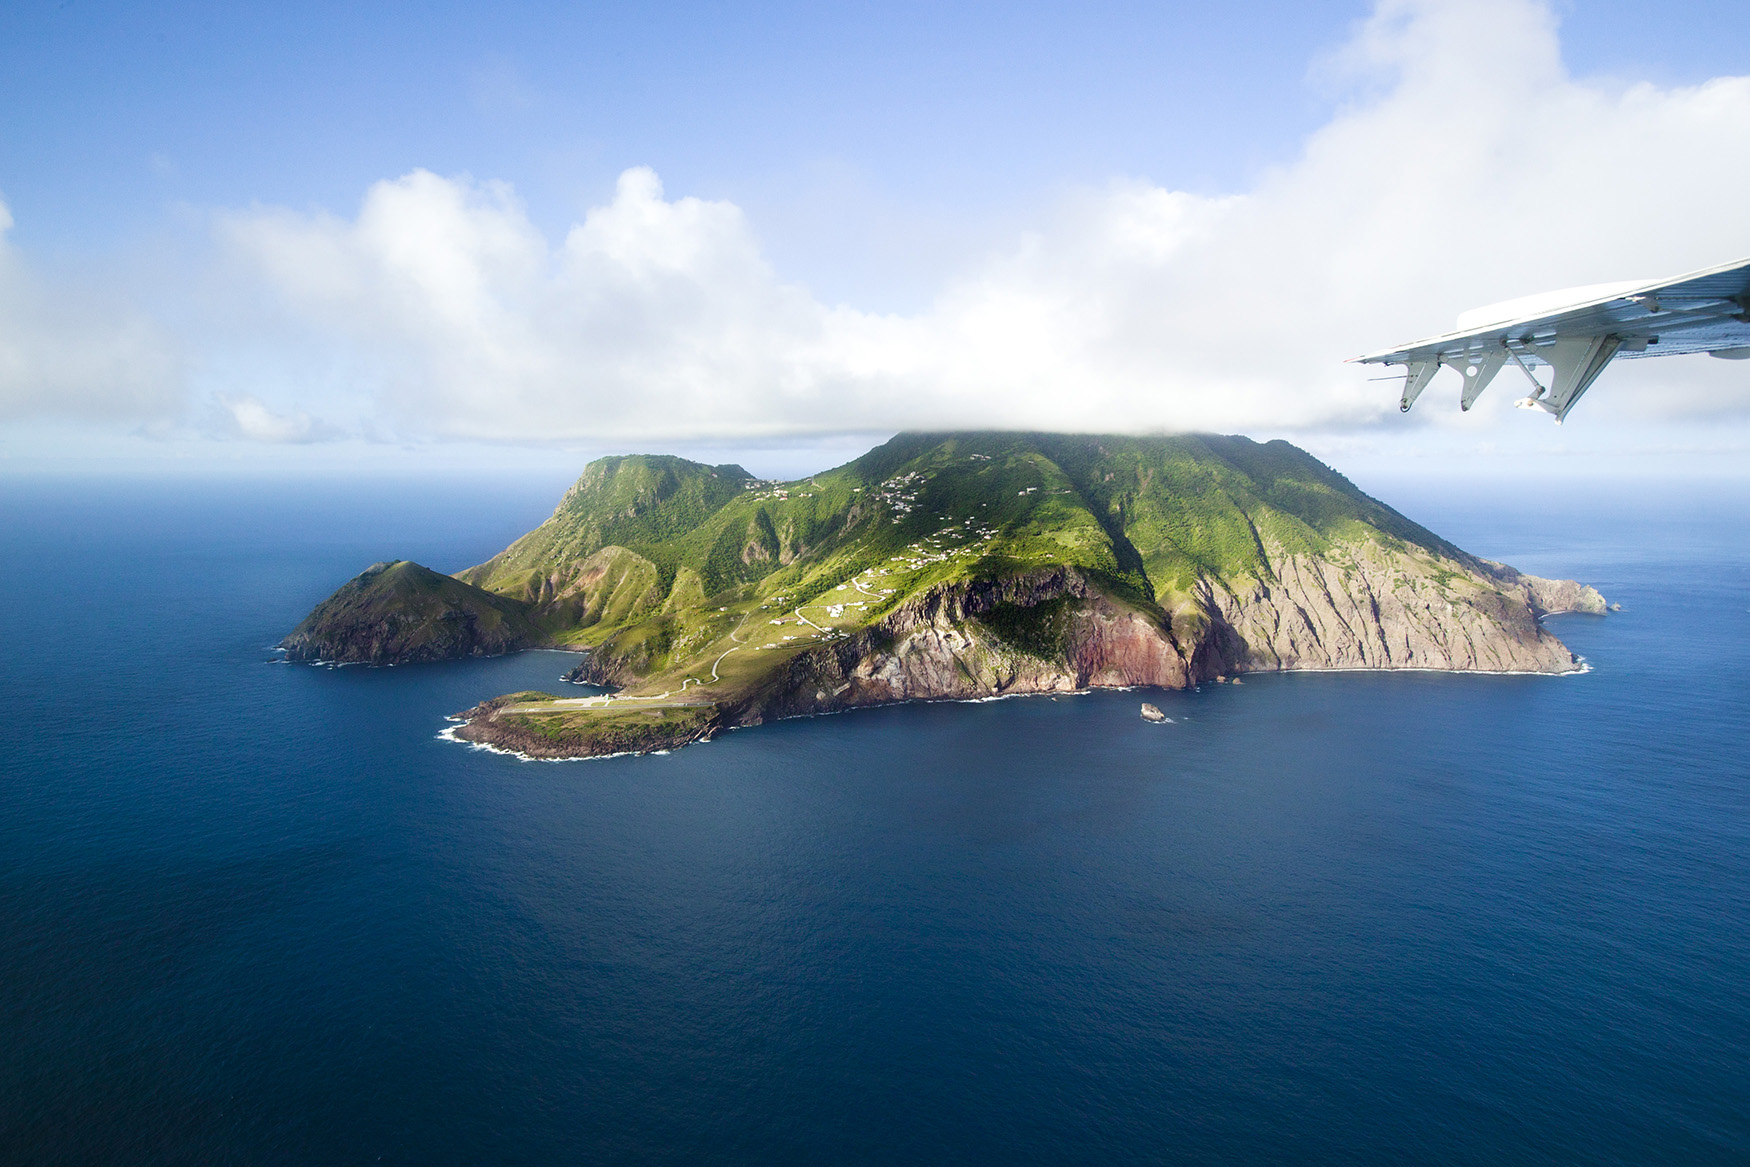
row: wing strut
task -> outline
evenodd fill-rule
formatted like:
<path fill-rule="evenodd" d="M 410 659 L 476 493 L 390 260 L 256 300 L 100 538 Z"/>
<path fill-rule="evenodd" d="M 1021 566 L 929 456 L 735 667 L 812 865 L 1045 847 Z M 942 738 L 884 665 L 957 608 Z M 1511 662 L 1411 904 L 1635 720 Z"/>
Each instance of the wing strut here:
<path fill-rule="evenodd" d="M 1410 362 L 1406 367 L 1405 383 L 1400 404 L 1400 412 L 1407 412 L 1421 393 L 1427 386 L 1440 367 L 1440 361 L 1436 359 Z"/>
<path fill-rule="evenodd" d="M 1457 371 L 1463 380 L 1463 388 L 1461 398 L 1461 410 L 1468 411 L 1500 370 L 1504 367 L 1508 355 L 1505 347 L 1496 347 L 1479 352 L 1468 352 L 1451 357 L 1441 357 L 1442 362 Z"/>
<path fill-rule="evenodd" d="M 1539 409 L 1554 415 L 1558 425 L 1609 363 L 1621 346 L 1621 339 L 1613 334 L 1594 337 L 1559 338 L 1537 352 L 1538 357 L 1551 366 L 1554 373 L 1553 382 L 1547 396 L 1540 392 L 1515 402 L 1518 407 Z"/>

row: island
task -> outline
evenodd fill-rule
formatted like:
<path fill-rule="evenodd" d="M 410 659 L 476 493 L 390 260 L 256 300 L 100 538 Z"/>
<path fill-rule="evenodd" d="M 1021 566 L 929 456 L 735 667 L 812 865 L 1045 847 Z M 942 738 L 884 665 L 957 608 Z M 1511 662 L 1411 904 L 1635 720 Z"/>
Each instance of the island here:
<path fill-rule="evenodd" d="M 1291 443 L 1221 435 L 1119 436 L 978 432 L 901 435 L 841 467 L 793 482 L 761 481 L 735 465 L 710 466 L 666 455 L 615 456 L 591 462 L 546 521 L 487 562 L 449 576 L 404 560 L 376 563 L 318 606 L 281 645 L 291 660 L 399 664 L 557 647 L 582 653 L 568 679 L 611 690 L 578 698 L 533 691 L 496 697 L 458 714 L 448 736 L 533 758 L 578 758 L 673 749 L 737 726 L 903 701 L 982 698 L 1134 686 L 1182 689 L 1247 673 L 1293 670 L 1403 669 L 1560 674 L 1582 666 L 1540 620 L 1556 612 L 1605 613 L 1605 599 L 1590 586 L 1535 577 L 1465 552 L 1359 490 L 1343 476 Z"/>

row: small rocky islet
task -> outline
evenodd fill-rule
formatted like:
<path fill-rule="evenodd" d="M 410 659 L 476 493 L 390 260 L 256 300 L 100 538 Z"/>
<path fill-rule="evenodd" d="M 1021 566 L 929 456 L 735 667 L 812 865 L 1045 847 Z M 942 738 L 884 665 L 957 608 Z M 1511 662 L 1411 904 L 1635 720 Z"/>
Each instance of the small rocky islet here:
<path fill-rule="evenodd" d="M 1544 580 L 1466 553 L 1361 491 L 1338 473 L 1290 443 L 1211 435 L 1138 437 L 994 433 L 903 434 L 842 467 L 790 483 L 758 480 L 736 465 L 710 466 L 671 456 L 621 456 L 591 462 L 548 520 L 487 562 L 449 577 L 405 560 L 374 564 L 318 606 L 281 644 L 291 660 L 383 664 L 494 655 L 538 646 L 581 650 L 570 679 L 614 688 L 612 697 L 567 698 L 545 693 L 506 694 L 463 712 L 450 736 L 532 757 L 563 758 L 669 749 L 764 720 L 919 699 L 960 699 L 1144 685 L 1178 690 L 1248 672 L 1335 669 L 1422 669 L 1557 674 L 1581 665 L 1539 621 L 1547 613 L 1606 611 L 1598 591 L 1573 581 Z"/>

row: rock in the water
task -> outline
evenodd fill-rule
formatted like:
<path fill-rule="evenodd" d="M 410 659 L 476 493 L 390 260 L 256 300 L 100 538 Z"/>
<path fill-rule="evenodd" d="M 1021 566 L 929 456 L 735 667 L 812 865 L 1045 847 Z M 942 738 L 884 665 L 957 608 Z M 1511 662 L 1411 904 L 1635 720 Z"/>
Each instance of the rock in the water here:
<path fill-rule="evenodd" d="M 1141 716 L 1145 721 L 1160 723 L 1168 721 L 1168 717 L 1156 706 L 1147 702 L 1141 704 Z"/>

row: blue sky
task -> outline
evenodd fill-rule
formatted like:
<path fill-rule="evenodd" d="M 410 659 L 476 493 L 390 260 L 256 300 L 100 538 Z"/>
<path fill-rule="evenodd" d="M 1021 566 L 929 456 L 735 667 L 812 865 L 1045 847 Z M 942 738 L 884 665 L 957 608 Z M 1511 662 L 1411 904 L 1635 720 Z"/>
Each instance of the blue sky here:
<path fill-rule="evenodd" d="M 1089 224 L 1132 212 L 1194 224 L 1235 198 L 1262 203 L 1306 169 L 1309 142 L 1344 138 L 1358 109 L 1402 120 L 1406 153 L 1450 148 L 1438 100 L 1407 95 L 1402 60 L 1368 63 L 1368 40 L 1420 22 L 1432 42 L 1406 33 L 1386 57 L 1448 43 L 1479 76 L 1450 82 L 1463 101 L 1506 79 L 1462 37 L 1548 25 L 1560 77 L 1519 99 L 1561 109 L 1580 90 L 1619 101 L 1596 125 L 1639 108 L 1622 96 L 1647 85 L 1675 101 L 1691 87 L 1750 71 L 1750 10 L 1738 5 L 1388 3 L 1136 5 L 391 6 L 11 5 L 0 23 L 0 197 L 11 216 L 8 260 L 28 283 L 18 302 L 49 303 L 68 347 L 93 353 L 110 337 L 149 337 L 149 353 L 119 348 L 114 368 L 162 364 L 154 382 L 109 394 L 51 370 L 40 393 L 15 386 L 0 450 L 49 449 L 62 463 L 126 447 L 225 462 L 240 442 L 288 447 L 272 456 L 321 464 L 336 448 L 439 460 L 495 444 L 561 458 L 593 446 L 854 446 L 887 427 L 989 416 L 1004 397 L 1000 359 L 985 378 L 933 356 L 873 360 L 870 348 L 966 348 L 967 324 L 1010 302 L 1074 305 L 1116 294 L 1115 276 L 1065 267 Z M 358 254 L 382 254 L 362 224 L 372 191 L 422 171 L 446 184 L 383 194 L 382 216 L 417 215 L 447 200 L 457 207 L 445 224 L 490 223 L 543 265 L 563 263 L 563 240 L 595 210 L 618 207 L 621 225 L 656 207 L 672 232 L 707 231 L 710 256 L 739 255 L 737 274 L 695 278 L 689 298 L 773 299 L 772 313 L 732 329 L 773 333 L 757 367 L 724 368 L 725 386 L 799 378 L 829 397 L 884 360 L 881 383 L 842 391 L 933 400 L 979 391 L 961 414 L 914 409 L 799 407 L 801 389 L 746 401 L 770 425 L 739 426 L 736 411 L 670 432 L 648 419 L 568 426 L 556 447 L 535 426 L 472 434 L 478 416 L 447 398 L 414 402 L 430 363 L 454 364 L 453 355 L 420 347 L 437 329 L 402 312 L 367 336 L 356 306 L 310 296 L 339 277 L 287 267 L 286 253 L 329 249 L 357 280 Z M 1453 295 L 1500 299 L 1572 279 L 1660 275 L 1750 251 L 1750 238 L 1722 231 L 1720 240 L 1655 238 L 1646 250 L 1599 258 L 1638 266 L 1593 272 L 1586 255 L 1491 264 Z M 1313 436 L 1330 450 L 1381 450 L 1380 421 L 1346 400 L 1321 411 L 1279 410 L 1263 395 L 1247 408 L 1194 421 Z M 1474 434 L 1415 429 L 1401 445 L 1450 461 L 1480 442 L 1524 443 L 1528 417 L 1506 415 Z M 681 374 L 697 394 L 725 345 L 674 332 L 672 296 L 639 320 L 657 346 L 696 345 L 703 356 Z M 1742 424 L 1742 403 L 1658 418 L 1666 448 Z M 587 331 L 595 323 L 520 285 L 490 288 L 482 302 Z M 829 374 L 799 363 L 838 306 L 862 315 Z M 551 386 L 572 397 L 638 391 L 636 354 L 596 348 L 553 357 L 633 368 L 624 382 Z M 1345 320 L 1347 353 L 1395 341 L 1400 321 Z M 1600 421 L 1599 450 L 1627 450 L 1650 423 L 1629 413 Z M 1247 379 L 1198 364 L 1159 372 L 1189 393 Z M 1025 262 L 1026 276 L 957 316 L 953 308 Z M 405 419 L 448 409 L 451 421 L 423 431 Z M 632 168 L 647 168 L 657 187 L 625 186 Z M 1428 314 L 1469 305 L 1429 295 Z M 814 317 L 783 299 L 800 288 Z"/>
<path fill-rule="evenodd" d="M 557 234 L 632 166 L 652 166 L 676 191 L 739 203 L 756 220 L 779 262 L 831 296 L 904 294 L 851 279 L 812 257 L 820 247 L 856 252 L 835 237 L 848 229 L 948 235 L 1018 218 L 1062 185 L 1140 174 L 1192 190 L 1225 191 L 1289 154 L 1324 115 L 1330 99 L 1307 81 L 1308 65 L 1367 10 L 1354 2 L 1274 5 L 1243 12 L 1219 5 L 883 5 L 635 5 L 285 6 L 273 12 L 229 6 L 44 6 L 26 12 L 0 44 L 0 102 L 14 114 L 0 147 L 0 181 L 25 247 L 102 250 L 163 228 L 168 207 L 271 203 L 350 210 L 370 183 L 417 168 L 512 180 L 539 226 Z"/>

